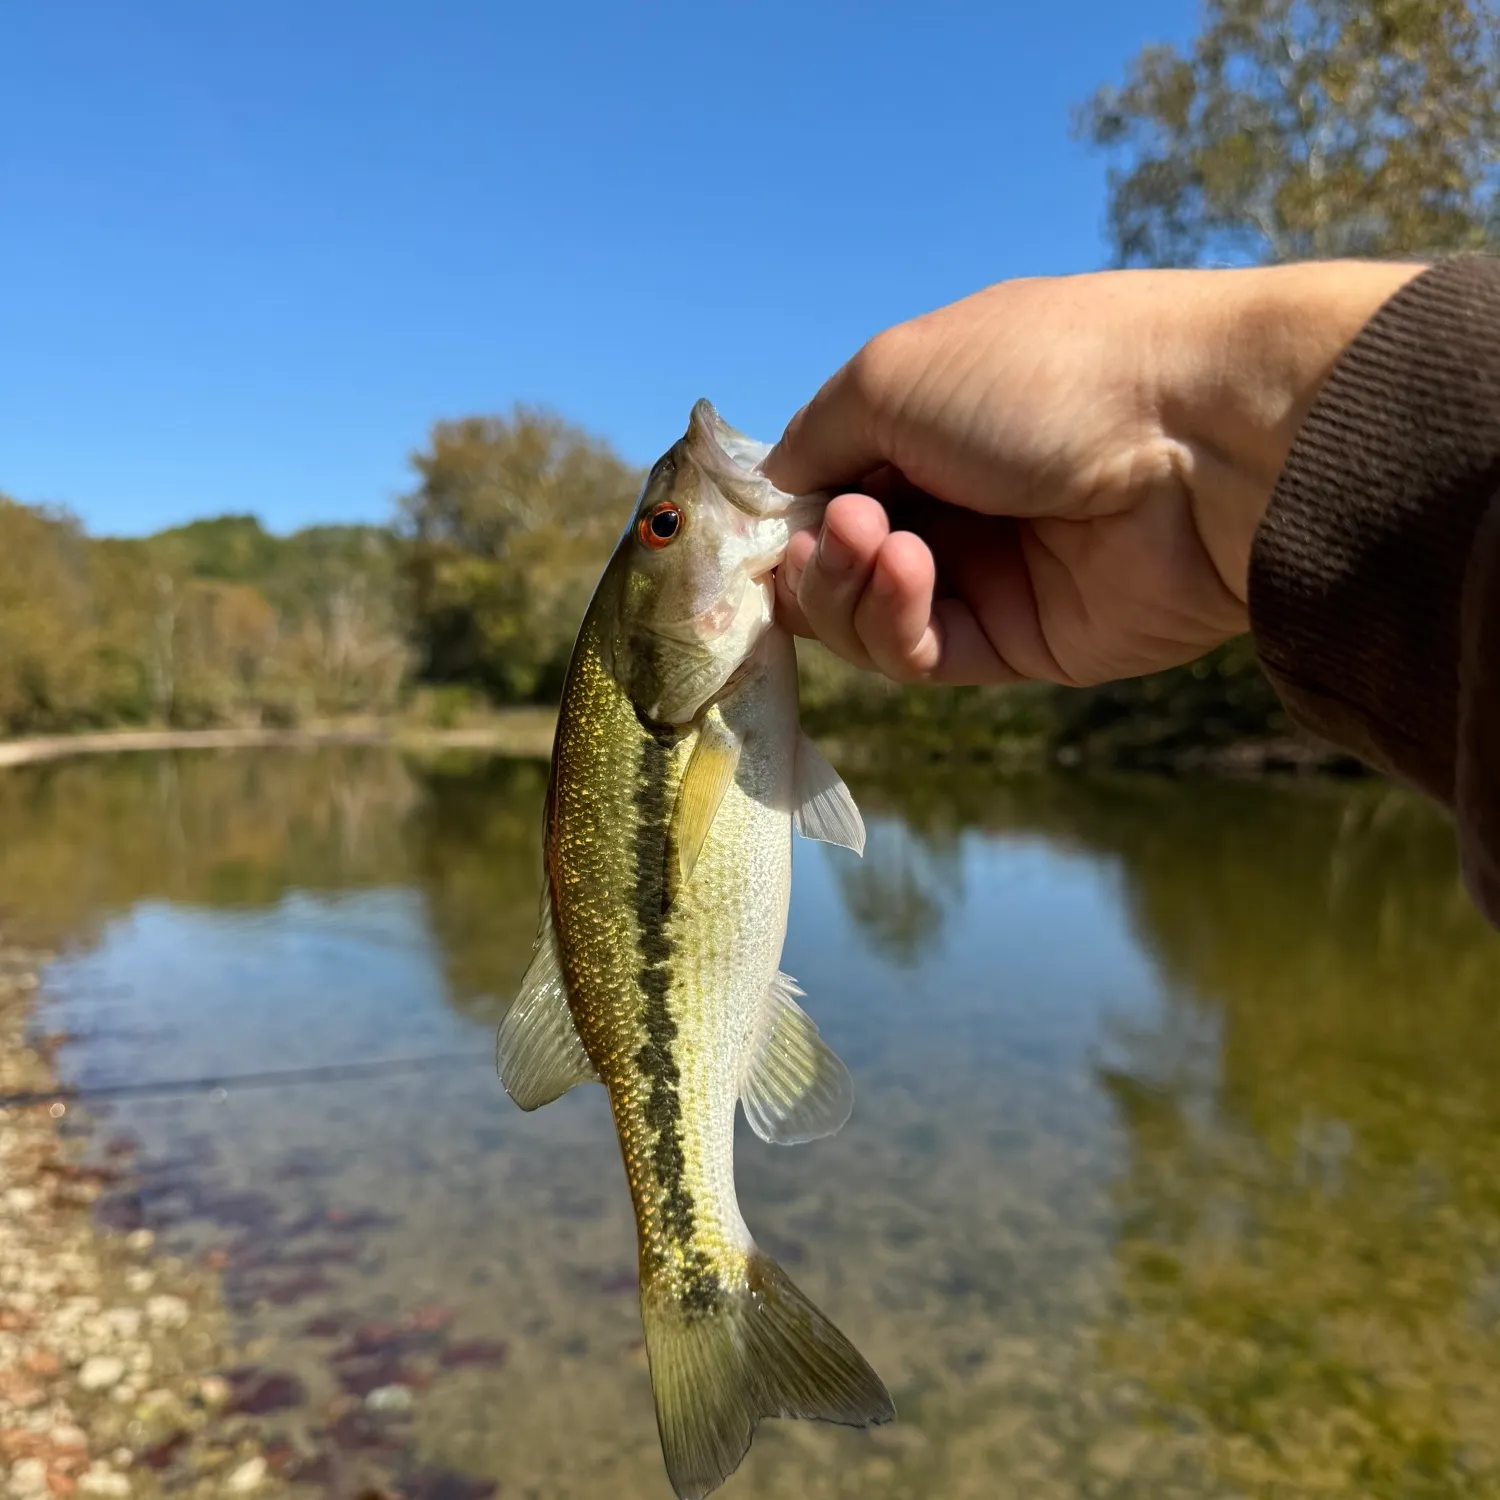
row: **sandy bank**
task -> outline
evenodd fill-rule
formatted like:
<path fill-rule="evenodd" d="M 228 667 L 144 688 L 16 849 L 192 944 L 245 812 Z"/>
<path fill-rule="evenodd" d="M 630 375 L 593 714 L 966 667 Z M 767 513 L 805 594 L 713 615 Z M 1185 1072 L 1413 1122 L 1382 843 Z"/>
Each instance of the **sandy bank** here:
<path fill-rule="evenodd" d="M 92 1208 L 106 1182 L 128 1169 L 129 1140 L 114 1142 L 115 1165 L 90 1167 L 79 1161 L 78 1141 L 62 1137 L 70 1107 L 59 1104 L 0 1107 L 0 1480 L 17 1500 L 109 1496 L 154 1500 L 169 1490 L 197 1500 L 253 1491 L 267 1500 L 284 1490 L 268 1466 L 255 1425 L 226 1411 L 232 1389 L 218 1372 L 234 1361 L 215 1277 L 176 1259 L 156 1254 L 150 1230 L 106 1235 L 93 1223 Z M 50 1039 L 26 1036 L 39 972 L 47 957 L 0 941 L 0 1097 L 54 1088 Z"/>
<path fill-rule="evenodd" d="M 479 726 L 447 730 L 375 723 L 317 726 L 288 730 L 265 728 L 196 730 L 146 729 L 29 737 L 0 742 L 0 768 L 86 755 L 195 749 L 224 750 L 331 745 L 384 745 L 417 752 L 470 749 L 523 758 L 549 757 L 556 715 L 549 709 L 515 709 Z"/>

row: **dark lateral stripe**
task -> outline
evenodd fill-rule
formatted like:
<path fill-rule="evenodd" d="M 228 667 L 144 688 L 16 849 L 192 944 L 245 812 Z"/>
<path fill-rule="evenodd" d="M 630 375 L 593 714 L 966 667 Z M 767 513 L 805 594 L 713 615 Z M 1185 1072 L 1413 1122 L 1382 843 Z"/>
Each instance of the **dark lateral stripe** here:
<path fill-rule="evenodd" d="M 643 734 L 636 791 L 635 904 L 640 962 L 641 1018 L 646 1038 L 635 1059 L 650 1086 L 645 1118 L 655 1137 L 651 1158 L 654 1176 L 661 1192 L 662 1223 L 670 1240 L 679 1249 L 686 1278 L 685 1306 L 705 1311 L 717 1305 L 721 1289 L 705 1254 L 694 1246 L 695 1216 L 693 1200 L 686 1186 L 678 1067 L 672 1049 L 679 1031 L 668 1010 L 672 947 L 667 929 L 669 805 L 666 791 L 672 734 Z"/>

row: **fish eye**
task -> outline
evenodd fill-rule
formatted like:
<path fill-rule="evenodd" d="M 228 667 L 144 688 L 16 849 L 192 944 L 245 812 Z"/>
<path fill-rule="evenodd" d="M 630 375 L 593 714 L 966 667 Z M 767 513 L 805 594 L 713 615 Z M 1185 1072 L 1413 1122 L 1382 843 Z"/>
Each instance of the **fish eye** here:
<path fill-rule="evenodd" d="M 681 527 L 682 513 L 679 507 L 669 501 L 663 501 L 644 514 L 639 521 L 637 529 L 639 541 L 652 550 L 659 550 L 665 547 L 675 538 Z"/>

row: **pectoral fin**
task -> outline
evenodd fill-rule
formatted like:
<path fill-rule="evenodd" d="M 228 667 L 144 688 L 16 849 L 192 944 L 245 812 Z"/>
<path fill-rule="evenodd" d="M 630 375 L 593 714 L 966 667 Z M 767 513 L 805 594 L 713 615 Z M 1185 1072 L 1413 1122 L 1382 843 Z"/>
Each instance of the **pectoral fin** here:
<path fill-rule="evenodd" d="M 799 735 L 794 768 L 794 827 L 805 837 L 844 846 L 862 855 L 865 842 L 865 831 L 861 815 L 847 787 L 823 755 L 804 733 Z"/>
<path fill-rule="evenodd" d="M 578 1084 L 598 1079 L 585 1050 L 568 1006 L 553 923 L 550 898 L 543 896 L 541 920 L 532 955 L 517 995 L 499 1026 L 497 1037 L 497 1065 L 503 1085 L 520 1109 L 530 1111 L 554 1100 Z"/>
<path fill-rule="evenodd" d="M 797 1144 L 834 1134 L 843 1126 L 852 1111 L 853 1085 L 846 1066 L 819 1035 L 816 1025 L 792 998 L 803 993 L 792 977 L 778 972 L 767 991 L 741 1092 L 746 1117 L 758 1136 L 773 1144 Z"/>
<path fill-rule="evenodd" d="M 673 813 L 671 828 L 672 845 L 676 852 L 678 882 L 683 885 L 690 879 L 719 807 L 736 774 L 741 752 L 741 744 L 716 713 L 711 713 L 704 721 L 684 774 Z"/>

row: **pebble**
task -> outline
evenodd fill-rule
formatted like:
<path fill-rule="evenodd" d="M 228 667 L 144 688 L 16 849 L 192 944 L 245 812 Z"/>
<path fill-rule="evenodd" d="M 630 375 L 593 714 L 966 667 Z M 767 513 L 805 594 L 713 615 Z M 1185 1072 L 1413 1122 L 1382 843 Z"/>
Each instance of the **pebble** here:
<path fill-rule="evenodd" d="M 256 1456 L 241 1465 L 230 1474 L 227 1483 L 228 1490 L 233 1493 L 248 1493 L 258 1488 L 264 1481 L 267 1470 L 267 1463 L 264 1457 Z"/>
<path fill-rule="evenodd" d="M 1095 1444 L 1087 1454 L 1089 1467 L 1113 1480 L 1122 1480 L 1131 1475 L 1151 1444 L 1150 1434 L 1140 1431 L 1132 1431 L 1106 1437 Z"/>
<path fill-rule="evenodd" d="M 36 1206 L 39 1200 L 39 1195 L 35 1189 L 19 1187 L 9 1189 L 6 1193 L 5 1198 L 7 1207 L 19 1213 L 26 1213 L 32 1211 Z"/>
<path fill-rule="evenodd" d="M 57 1308 L 53 1320 L 59 1329 L 72 1330 L 79 1328 L 99 1310 L 99 1301 L 97 1297 L 86 1295 L 70 1297 Z"/>
<path fill-rule="evenodd" d="M 189 1320 L 190 1312 L 187 1302 L 182 1298 L 174 1295 L 162 1294 L 150 1298 L 146 1305 L 146 1314 L 153 1325 L 166 1328 L 180 1328 L 185 1326 Z"/>
<path fill-rule="evenodd" d="M 12 1371 L 0 1372 L 0 1402 L 22 1410 L 38 1405 L 47 1397 L 43 1387 L 35 1381 Z"/>
<path fill-rule="evenodd" d="M 46 1496 L 49 1492 L 45 1462 L 37 1458 L 28 1458 L 15 1463 L 10 1472 L 10 1493 L 18 1497 Z"/>
<path fill-rule="evenodd" d="M 218 1376 L 211 1375 L 202 1378 L 199 1383 L 199 1394 L 206 1405 L 210 1407 L 220 1407 L 228 1403 L 232 1393 L 231 1388 L 226 1380 Z"/>
<path fill-rule="evenodd" d="M 125 1375 L 125 1362 L 117 1356 L 96 1355 L 89 1358 L 82 1367 L 78 1375 L 79 1384 L 86 1390 L 94 1391 L 106 1389 L 117 1384 Z"/>
<path fill-rule="evenodd" d="M 365 1403 L 371 1410 L 391 1412 L 410 1410 L 413 1404 L 413 1394 L 410 1388 L 401 1384 L 391 1384 L 373 1389 L 366 1395 Z"/>
<path fill-rule="evenodd" d="M 131 1487 L 129 1477 L 97 1461 L 79 1480 L 78 1487 L 84 1494 L 121 1497 L 129 1495 Z"/>
<path fill-rule="evenodd" d="M 133 1340 L 139 1333 L 142 1321 L 140 1308 L 130 1307 L 111 1308 L 101 1316 L 109 1334 L 123 1340 Z"/>
<path fill-rule="evenodd" d="M 142 1228 L 131 1232 L 126 1237 L 125 1242 L 126 1246 L 130 1251 L 143 1254 L 148 1252 L 153 1248 L 155 1241 L 155 1233 L 148 1229 Z"/>
<path fill-rule="evenodd" d="M 129 1290 L 136 1293 L 142 1293 L 149 1290 L 155 1284 L 155 1273 L 149 1269 L 141 1268 L 133 1268 L 126 1273 L 125 1280 L 126 1285 Z"/>

